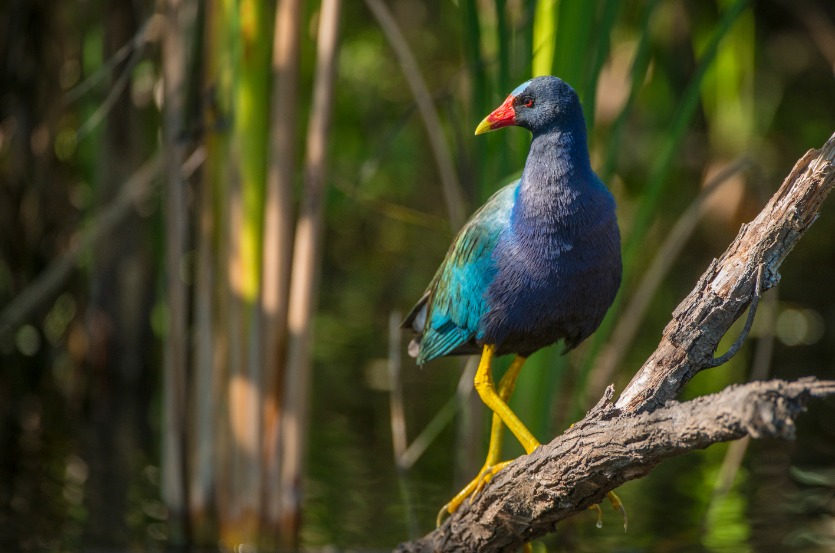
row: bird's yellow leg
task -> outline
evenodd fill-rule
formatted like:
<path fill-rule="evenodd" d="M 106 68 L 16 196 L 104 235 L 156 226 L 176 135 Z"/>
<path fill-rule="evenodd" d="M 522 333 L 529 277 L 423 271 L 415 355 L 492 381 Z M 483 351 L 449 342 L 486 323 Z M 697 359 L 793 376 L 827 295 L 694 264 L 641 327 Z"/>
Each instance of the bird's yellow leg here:
<path fill-rule="evenodd" d="M 491 371 L 495 345 L 485 345 L 479 366 L 476 373 L 474 381 L 475 388 L 482 400 L 501 420 L 516 437 L 527 453 L 531 453 L 541 445 L 525 426 L 514 412 L 510 409 L 505 400 L 496 392 Z M 524 361 L 523 357 L 519 369 Z M 513 383 L 515 386 L 515 377 Z"/>
<path fill-rule="evenodd" d="M 503 430 L 504 426 L 501 418 L 494 411 L 492 418 L 490 440 L 487 456 L 483 470 L 492 466 L 498 463 L 501 453 L 504 435 Z M 506 404 L 513 393 L 515 389 L 516 382 L 526 358 L 521 356 L 516 356 L 499 383 L 497 392 L 500 399 Z"/>
<path fill-rule="evenodd" d="M 454 513 L 466 499 L 479 492 L 494 476 L 511 461 L 500 462 L 504 424 L 502 418 L 494 411 L 492 417 L 490 439 L 487 456 L 484 465 L 476 477 L 445 505 L 441 509 L 436 520 L 439 526 L 445 513 Z M 526 358 L 521 356 L 516 356 L 499 383 L 498 390 L 494 392 L 505 406 L 514 390 L 517 379 Z M 490 357 L 485 361 L 485 355 L 483 354 L 474 382 L 479 383 L 479 373 L 486 371 L 492 387 L 492 374 L 491 370 L 493 351 L 493 346 L 485 346 L 491 348 Z M 508 408 L 509 413 L 513 414 Z"/>

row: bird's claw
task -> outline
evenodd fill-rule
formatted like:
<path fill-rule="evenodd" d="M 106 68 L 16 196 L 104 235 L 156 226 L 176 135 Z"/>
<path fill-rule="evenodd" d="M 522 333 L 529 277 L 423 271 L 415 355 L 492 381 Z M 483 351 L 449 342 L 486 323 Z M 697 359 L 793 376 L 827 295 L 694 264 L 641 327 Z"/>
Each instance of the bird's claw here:
<path fill-rule="evenodd" d="M 491 481 L 496 474 L 512 461 L 505 461 L 489 467 L 484 467 L 475 480 L 477 481 L 475 488 L 472 492 L 469 497 L 470 502 L 472 502 L 474 496 L 482 491 L 485 486 Z"/>
<path fill-rule="evenodd" d="M 447 503 L 441 508 L 436 518 L 436 527 L 440 527 L 446 515 L 450 515 L 456 511 L 467 500 L 472 501 L 474 497 L 487 485 L 497 473 L 512 461 L 505 461 L 491 466 L 486 465 L 479 471 L 478 475 Z"/>
<path fill-rule="evenodd" d="M 614 510 L 619 511 L 622 517 L 623 521 L 624 532 L 626 532 L 628 528 L 628 518 L 626 510 L 624 505 L 622 501 L 616 493 L 609 491 L 607 496 Z"/>
<path fill-rule="evenodd" d="M 628 526 L 628 517 L 623 503 L 617 495 L 613 492 L 608 492 L 607 496 L 614 510 L 618 511 L 622 514 L 624 530 L 626 533 Z M 602 510 L 599 504 L 594 504 L 589 507 L 589 510 L 595 510 L 597 515 L 596 527 L 601 529 L 603 525 L 602 516 Z"/>
<path fill-rule="evenodd" d="M 593 504 L 587 508 L 596 512 L 596 528 L 602 528 L 603 526 L 602 514 L 602 510 L 599 504 Z"/>

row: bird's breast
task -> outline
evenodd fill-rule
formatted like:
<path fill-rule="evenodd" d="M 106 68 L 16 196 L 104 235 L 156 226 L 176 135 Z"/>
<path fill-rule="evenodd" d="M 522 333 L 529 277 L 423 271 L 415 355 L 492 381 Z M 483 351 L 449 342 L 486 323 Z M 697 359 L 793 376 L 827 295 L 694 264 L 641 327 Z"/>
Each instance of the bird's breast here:
<path fill-rule="evenodd" d="M 621 272 L 620 241 L 613 206 L 610 210 L 606 202 L 589 205 L 576 201 L 550 218 L 541 213 L 537 214 L 538 225 L 511 224 L 501 236 L 493 255 L 497 272 L 487 291 L 488 311 L 481 321 L 481 339 L 486 342 L 518 341 L 517 347 L 510 346 L 512 351 L 533 351 L 563 338 L 572 341 L 581 340 L 596 329 L 614 298 L 620 283 Z"/>

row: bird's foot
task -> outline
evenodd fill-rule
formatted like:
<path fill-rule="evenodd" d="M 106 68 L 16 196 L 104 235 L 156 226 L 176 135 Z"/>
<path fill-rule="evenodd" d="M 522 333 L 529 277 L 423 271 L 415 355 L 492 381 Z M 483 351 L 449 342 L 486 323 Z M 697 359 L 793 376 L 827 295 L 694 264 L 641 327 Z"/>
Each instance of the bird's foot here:
<path fill-rule="evenodd" d="M 448 502 L 442 507 L 437 516 L 436 520 L 436 524 L 439 528 L 445 516 L 453 513 L 469 498 L 470 500 L 484 488 L 501 469 L 508 465 L 512 461 L 506 461 L 491 465 L 484 465 L 476 477 L 471 481 Z"/>
<path fill-rule="evenodd" d="M 624 531 L 626 532 L 628 527 L 628 519 L 626 511 L 622 501 L 614 492 L 608 492 L 607 496 L 614 510 L 618 511 L 622 514 Z M 602 510 L 599 504 L 595 504 L 589 507 L 590 510 L 595 510 L 597 515 L 597 519 L 596 526 L 601 529 L 603 525 L 602 518 Z"/>

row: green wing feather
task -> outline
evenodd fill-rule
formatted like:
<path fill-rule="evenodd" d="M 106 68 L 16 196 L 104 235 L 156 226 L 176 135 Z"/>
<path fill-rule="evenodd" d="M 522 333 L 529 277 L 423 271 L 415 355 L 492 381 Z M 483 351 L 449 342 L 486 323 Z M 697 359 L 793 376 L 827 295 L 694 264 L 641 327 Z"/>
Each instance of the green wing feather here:
<path fill-rule="evenodd" d="M 476 353 L 478 349 L 476 342 L 479 321 L 488 308 L 485 293 L 497 271 L 491 255 L 502 233 L 508 228 L 512 209 L 517 194 L 518 180 L 497 191 L 473 216 L 458 233 L 442 263 L 423 296 L 405 319 L 403 326 L 411 328 L 419 334 L 410 346 L 410 353 L 422 364 L 437 357 L 454 353 Z"/>

